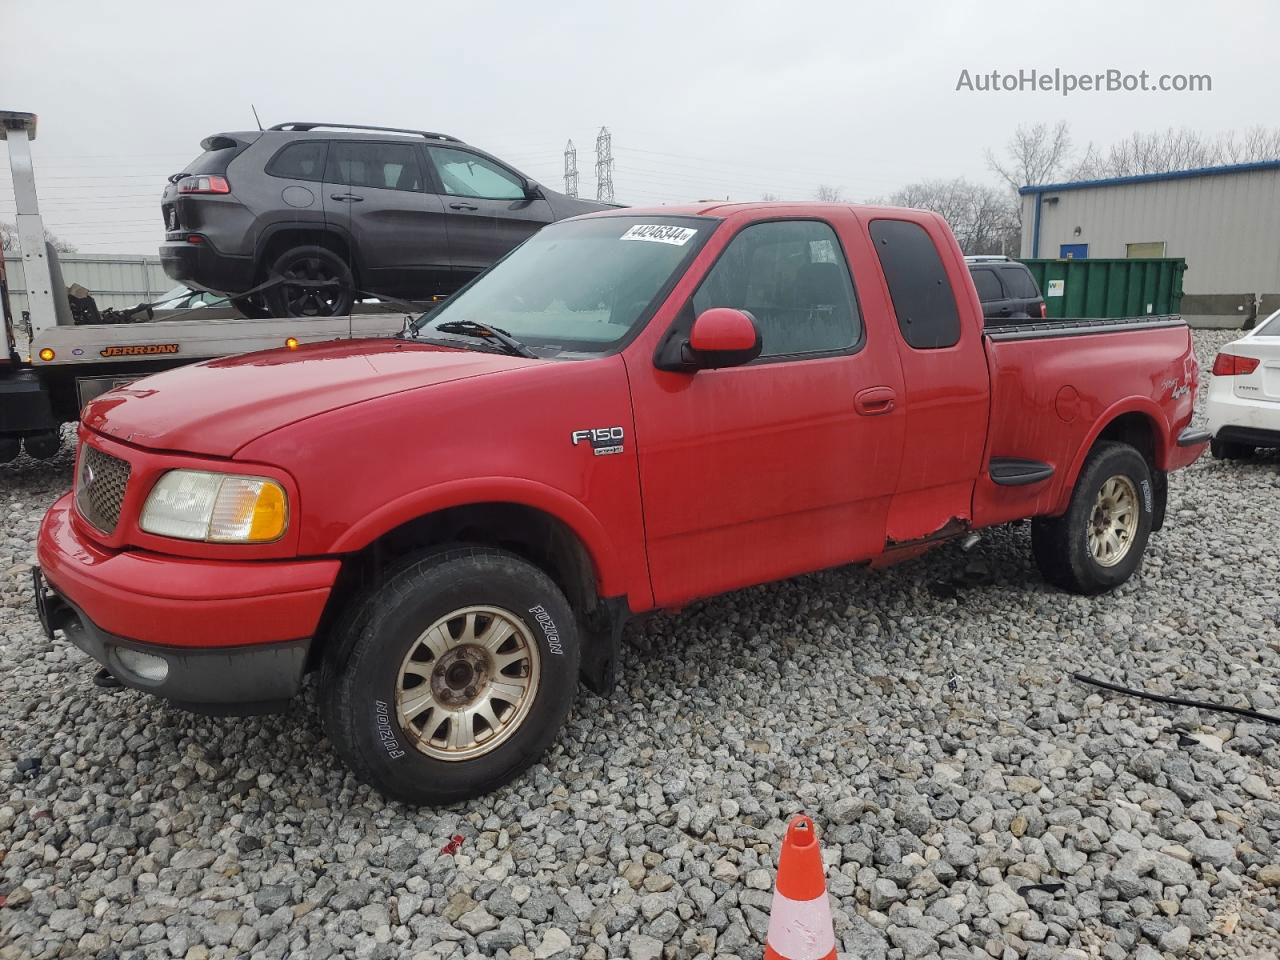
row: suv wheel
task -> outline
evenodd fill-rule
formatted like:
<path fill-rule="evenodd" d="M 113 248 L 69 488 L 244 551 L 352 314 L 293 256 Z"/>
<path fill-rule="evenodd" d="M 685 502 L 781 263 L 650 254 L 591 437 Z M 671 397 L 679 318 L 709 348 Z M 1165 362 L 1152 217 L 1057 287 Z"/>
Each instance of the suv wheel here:
<path fill-rule="evenodd" d="M 267 291 L 267 300 L 274 314 L 280 316 L 334 316 L 350 313 L 354 298 L 354 278 L 350 267 L 342 257 L 327 248 L 315 244 L 291 248 L 278 257 L 270 269 L 270 276 L 283 278 L 283 282 Z"/>
<path fill-rule="evenodd" d="M 269 318 L 272 314 L 272 309 L 261 292 L 244 297 L 230 297 L 231 304 L 247 319 L 258 319 Z"/>
<path fill-rule="evenodd" d="M 1079 475 L 1066 513 L 1062 517 L 1034 519 L 1032 527 L 1033 556 L 1044 578 L 1056 586 L 1080 594 L 1097 594 L 1127 581 L 1140 566 L 1153 523 L 1154 496 L 1150 468 L 1143 456 L 1129 444 L 1108 441 L 1096 444 Z"/>
<path fill-rule="evenodd" d="M 1210 450 L 1212 458 L 1222 460 L 1236 460 L 1247 459 L 1253 456 L 1256 449 L 1243 443 L 1221 440 L 1215 437 L 1210 441 Z"/>
<path fill-rule="evenodd" d="M 335 644 L 322 669 L 319 701 L 324 727 L 338 755 L 357 776 L 391 798 L 414 804 L 444 804 L 478 796 L 503 785 L 538 760 L 552 743 L 571 708 L 577 686 L 580 655 L 575 618 L 562 592 L 543 571 L 509 552 L 486 548 L 457 547 L 427 552 L 390 575 L 358 604 L 332 638 Z"/>

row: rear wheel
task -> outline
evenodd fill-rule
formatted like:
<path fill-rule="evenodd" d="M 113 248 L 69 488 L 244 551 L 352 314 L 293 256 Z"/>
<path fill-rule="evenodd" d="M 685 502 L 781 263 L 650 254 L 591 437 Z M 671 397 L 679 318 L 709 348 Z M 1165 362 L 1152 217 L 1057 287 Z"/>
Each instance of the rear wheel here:
<path fill-rule="evenodd" d="M 1255 448 L 1243 443 L 1221 440 L 1215 437 L 1210 441 L 1210 451 L 1213 458 L 1221 460 L 1233 460 L 1246 459 L 1253 456 Z"/>
<path fill-rule="evenodd" d="M 1127 444 L 1107 441 L 1098 443 L 1089 456 L 1077 480 L 1067 512 L 1061 517 L 1033 520 L 1032 541 L 1034 559 L 1046 580 L 1059 587 L 1080 594 L 1097 594 L 1127 581 L 1141 564 L 1153 523 L 1154 494 L 1150 468 L 1142 454 Z"/>
<path fill-rule="evenodd" d="M 328 657 L 321 676 L 321 708 L 326 730 L 338 754 L 359 777 L 392 798 L 415 804 L 442 804 L 470 798 L 502 786 L 536 761 L 552 743 L 573 702 L 579 669 L 579 649 L 574 616 L 562 593 L 544 572 L 510 553 L 486 548 L 459 548 L 425 554 L 389 577 L 358 606 L 334 640 L 344 652 Z"/>
<path fill-rule="evenodd" d="M 350 313 L 354 299 L 354 278 L 351 268 L 340 255 L 318 244 L 291 248 L 277 258 L 270 271 L 270 276 L 282 278 L 283 282 L 267 290 L 267 301 L 274 315 L 300 317 L 343 315 Z"/>
<path fill-rule="evenodd" d="M 272 310 L 262 292 L 243 297 L 234 297 L 230 299 L 231 304 L 247 319 L 260 319 L 272 316 Z"/>

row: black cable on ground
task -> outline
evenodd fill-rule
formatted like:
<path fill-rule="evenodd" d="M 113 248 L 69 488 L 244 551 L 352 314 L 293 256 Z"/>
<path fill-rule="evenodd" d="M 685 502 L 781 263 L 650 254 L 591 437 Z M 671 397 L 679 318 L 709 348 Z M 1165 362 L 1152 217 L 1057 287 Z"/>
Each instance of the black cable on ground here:
<path fill-rule="evenodd" d="M 1280 716 L 1270 715 L 1246 708 L 1151 693 L 1143 690 L 1129 688 L 1087 676 L 1081 673 L 1072 673 L 1072 678 L 1079 682 L 1116 692 L 1158 702 L 1238 715 L 1269 724 L 1280 725 Z"/>

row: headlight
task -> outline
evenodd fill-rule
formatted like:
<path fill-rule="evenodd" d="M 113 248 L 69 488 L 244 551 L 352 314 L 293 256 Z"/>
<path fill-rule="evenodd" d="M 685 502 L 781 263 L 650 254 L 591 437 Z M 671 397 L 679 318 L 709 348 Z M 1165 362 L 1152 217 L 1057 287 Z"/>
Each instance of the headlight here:
<path fill-rule="evenodd" d="M 148 496 L 140 521 L 141 530 L 155 535 L 201 541 L 254 543 L 278 540 L 286 531 L 288 520 L 287 502 L 284 490 L 276 481 L 266 478 L 187 470 L 173 470 L 164 474 Z"/>

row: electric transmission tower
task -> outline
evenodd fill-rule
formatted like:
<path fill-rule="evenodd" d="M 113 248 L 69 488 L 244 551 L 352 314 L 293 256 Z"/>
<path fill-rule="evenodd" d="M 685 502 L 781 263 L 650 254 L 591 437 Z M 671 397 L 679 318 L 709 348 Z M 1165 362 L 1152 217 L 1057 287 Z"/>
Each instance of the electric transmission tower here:
<path fill-rule="evenodd" d="M 565 195 L 575 198 L 578 196 L 578 182 L 577 151 L 571 139 L 567 143 L 564 153 L 564 179 Z"/>
<path fill-rule="evenodd" d="M 608 202 L 614 202 L 613 165 L 613 159 L 611 149 L 611 135 L 606 127 L 602 126 L 596 140 L 596 162 L 597 200 Z"/>

